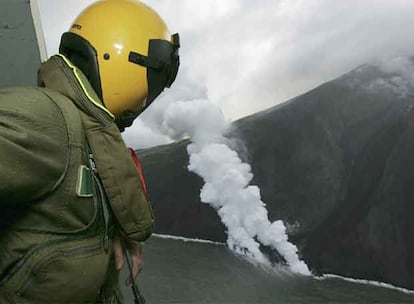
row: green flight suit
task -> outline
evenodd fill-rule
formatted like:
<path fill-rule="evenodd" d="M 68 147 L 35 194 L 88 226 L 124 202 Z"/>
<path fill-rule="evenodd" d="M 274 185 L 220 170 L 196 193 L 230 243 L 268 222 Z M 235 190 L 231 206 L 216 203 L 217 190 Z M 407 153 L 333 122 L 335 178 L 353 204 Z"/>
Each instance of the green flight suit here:
<path fill-rule="evenodd" d="M 154 220 L 150 204 L 146 199 L 138 173 L 111 114 L 105 109 L 84 75 L 63 56 L 57 55 L 43 63 L 39 71 L 39 87 L 0 89 L 0 303 L 122 303 L 118 288 L 118 278 L 115 269 L 111 239 L 115 232 L 134 241 L 143 241 L 151 235 Z"/>

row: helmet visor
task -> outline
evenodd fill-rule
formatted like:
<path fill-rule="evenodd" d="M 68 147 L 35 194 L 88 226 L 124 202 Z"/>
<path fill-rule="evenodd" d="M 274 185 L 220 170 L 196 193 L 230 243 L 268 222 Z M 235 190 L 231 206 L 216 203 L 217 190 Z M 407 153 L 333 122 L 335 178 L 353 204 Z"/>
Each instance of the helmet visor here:
<path fill-rule="evenodd" d="M 180 63 L 179 58 L 179 53 L 180 43 L 178 34 L 174 34 L 171 40 L 172 42 L 160 39 L 153 39 L 149 41 L 148 57 L 135 52 L 129 52 L 129 61 L 133 63 L 138 64 L 147 68 L 148 95 L 146 101 L 146 107 L 150 105 L 155 98 L 159 96 L 166 87 L 170 87 L 175 80 L 178 72 Z"/>

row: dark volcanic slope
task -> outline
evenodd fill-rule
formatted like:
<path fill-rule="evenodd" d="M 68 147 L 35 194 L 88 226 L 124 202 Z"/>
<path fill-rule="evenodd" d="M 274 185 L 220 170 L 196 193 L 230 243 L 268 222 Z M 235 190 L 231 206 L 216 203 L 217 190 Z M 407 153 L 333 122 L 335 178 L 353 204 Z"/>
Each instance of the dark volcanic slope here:
<path fill-rule="evenodd" d="M 307 263 L 317 271 L 378 280 L 414 288 L 414 263 L 410 257 L 414 256 L 414 225 L 411 218 L 414 213 L 414 187 L 410 186 L 414 179 L 414 115 L 409 115 L 414 99 L 400 95 L 400 81 L 392 75 L 384 74 L 374 67 L 365 66 L 279 106 L 237 121 L 229 135 L 239 138 L 244 144 L 242 151 L 248 151 L 246 159 L 251 164 L 255 176 L 254 183 L 260 186 L 263 199 L 266 203 L 272 220 L 283 219 L 288 226 L 291 239 L 298 244 Z M 157 232 L 220 240 L 226 239 L 224 229 L 213 209 L 199 202 L 198 194 L 203 182 L 185 169 L 188 159 L 185 148 L 187 142 L 141 151 L 144 168 L 148 177 L 149 188 L 158 221 Z"/>
<path fill-rule="evenodd" d="M 153 238 L 145 244 L 145 266 L 138 278 L 139 286 L 148 303 L 219 304 L 317 304 L 374 303 L 378 304 L 403 303 L 414 303 L 414 295 L 404 294 L 394 290 L 346 282 L 337 279 L 319 280 L 308 277 L 298 277 L 276 271 L 267 271 L 250 263 L 234 254 L 224 246 Z M 120 280 L 126 303 L 134 303 L 133 295 L 130 288 L 123 284 L 128 276 L 125 266 Z"/>

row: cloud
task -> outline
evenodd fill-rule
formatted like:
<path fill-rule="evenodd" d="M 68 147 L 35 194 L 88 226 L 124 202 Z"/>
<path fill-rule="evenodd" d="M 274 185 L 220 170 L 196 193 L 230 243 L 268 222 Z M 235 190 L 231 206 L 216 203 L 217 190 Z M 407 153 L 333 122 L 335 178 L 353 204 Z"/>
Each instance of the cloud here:
<path fill-rule="evenodd" d="M 414 68 L 413 59 L 405 57 L 396 57 L 392 58 L 383 59 L 375 63 L 377 68 L 385 74 L 384 76 L 374 80 L 369 84 L 367 88 L 369 91 L 380 92 L 391 91 L 396 97 L 400 97 L 404 98 L 409 97 L 414 97 Z"/>
<path fill-rule="evenodd" d="M 234 119 L 274 105 L 308 90 L 361 64 L 389 56 L 406 56 L 414 53 L 414 41 L 411 37 L 412 17 L 414 10 L 414 2 L 405 0 L 389 1 L 380 1 L 376 0 L 360 1 L 352 0 L 344 2 L 324 0 L 305 1 L 301 0 L 270 1 L 232 1 L 224 10 L 216 5 L 217 1 L 202 1 L 213 6 L 205 16 L 200 17 L 195 4 L 191 5 L 188 1 L 175 1 L 173 6 L 170 1 L 146 1 L 159 11 L 167 20 L 173 30 L 182 32 L 182 60 L 185 72 L 190 74 L 193 81 L 204 86 L 210 100 L 220 105 L 226 116 Z"/>

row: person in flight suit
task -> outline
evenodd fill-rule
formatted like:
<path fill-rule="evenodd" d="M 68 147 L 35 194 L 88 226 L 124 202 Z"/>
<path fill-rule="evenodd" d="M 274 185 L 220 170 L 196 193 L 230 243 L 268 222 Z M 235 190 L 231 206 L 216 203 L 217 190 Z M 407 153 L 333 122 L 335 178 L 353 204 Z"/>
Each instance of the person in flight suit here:
<path fill-rule="evenodd" d="M 0 303 L 124 303 L 118 288 L 118 273 L 123 266 L 123 256 L 126 250 L 131 253 L 134 277 L 142 265 L 142 243 L 152 234 L 154 218 L 142 178 L 120 134 L 166 88 L 174 82 L 179 66 L 179 34 L 170 35 L 165 23 L 153 9 L 136 0 L 100 0 L 86 8 L 74 21 L 69 31 L 62 35 L 59 52 L 41 65 L 38 76 L 38 87 L 5 88 L 0 91 Z"/>

